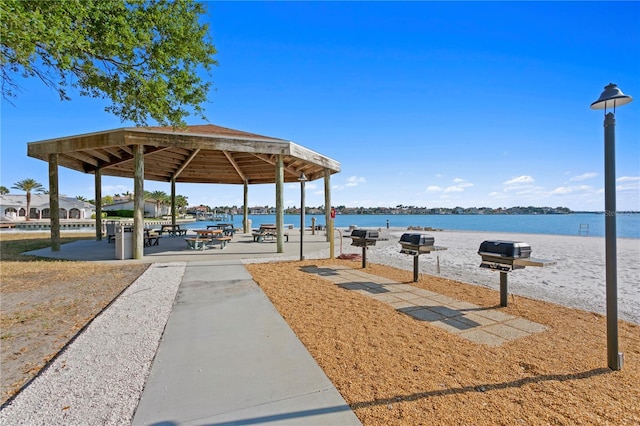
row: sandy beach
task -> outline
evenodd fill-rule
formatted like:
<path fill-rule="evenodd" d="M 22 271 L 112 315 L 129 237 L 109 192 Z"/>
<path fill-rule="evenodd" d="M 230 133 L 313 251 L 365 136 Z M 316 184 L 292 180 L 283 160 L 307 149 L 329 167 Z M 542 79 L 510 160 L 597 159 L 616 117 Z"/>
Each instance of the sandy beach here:
<path fill-rule="evenodd" d="M 404 232 L 422 232 L 434 236 L 436 245 L 446 247 L 445 251 L 420 256 L 420 273 L 448 278 L 497 290 L 499 289 L 499 273 L 479 268 L 480 257 L 477 253 L 480 245 L 484 240 L 513 240 L 529 243 L 532 248 L 532 257 L 558 261 L 556 265 L 547 267 L 529 267 L 509 273 L 509 295 L 518 295 L 602 314 L 606 314 L 605 249 L 605 239 L 600 237 L 592 237 L 459 231 L 416 231 L 396 228 L 379 230 L 381 237 L 387 240 L 377 242 L 376 246 L 368 248 L 367 261 L 413 271 L 413 260 L 411 256 L 401 254 L 398 242 Z M 640 239 L 617 239 L 618 289 L 618 307 L 620 319 L 640 324 Z M 362 248 L 350 246 L 350 231 L 342 229 L 342 253 L 362 253 Z M 340 253 L 339 236 L 338 232 L 336 254 Z M 437 257 L 439 257 L 440 274 L 437 273 Z"/>

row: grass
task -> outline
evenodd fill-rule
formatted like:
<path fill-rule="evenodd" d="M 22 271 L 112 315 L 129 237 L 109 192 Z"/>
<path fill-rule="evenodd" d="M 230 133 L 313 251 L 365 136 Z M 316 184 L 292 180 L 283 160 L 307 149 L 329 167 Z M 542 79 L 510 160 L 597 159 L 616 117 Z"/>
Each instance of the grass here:
<path fill-rule="evenodd" d="M 0 379 L 1 403 L 5 402 L 41 371 L 54 356 L 125 289 L 145 271 L 148 265 L 144 264 L 130 265 L 126 267 L 95 262 L 83 262 L 44 258 L 23 254 L 28 251 L 51 247 L 50 233 L 40 232 L 4 233 L 0 231 L 0 341 Z M 62 233 L 60 240 L 61 244 L 96 238 L 94 233 Z"/>
<path fill-rule="evenodd" d="M 25 252 L 46 248 L 51 246 L 51 238 L 49 233 L 42 232 L 26 233 L 8 233 L 0 232 L 0 261 L 30 262 L 46 260 L 43 258 L 22 254 Z M 95 238 L 95 234 L 83 233 L 78 233 L 71 236 L 61 236 L 60 243 L 63 244 L 79 240 L 89 240 Z"/>

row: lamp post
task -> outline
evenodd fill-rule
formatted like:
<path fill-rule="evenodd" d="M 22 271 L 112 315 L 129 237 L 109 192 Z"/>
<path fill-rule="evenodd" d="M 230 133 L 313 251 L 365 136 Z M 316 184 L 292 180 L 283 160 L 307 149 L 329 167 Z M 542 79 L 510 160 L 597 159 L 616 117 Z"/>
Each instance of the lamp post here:
<path fill-rule="evenodd" d="M 301 184 L 301 201 L 300 224 L 300 261 L 304 260 L 303 247 L 304 230 L 305 218 L 305 183 L 308 179 L 304 173 L 302 172 L 298 180 Z"/>
<path fill-rule="evenodd" d="M 618 339 L 617 285 L 616 222 L 615 151 L 615 107 L 632 102 L 632 97 L 624 94 L 615 84 L 611 83 L 603 88 L 605 89 L 597 100 L 591 104 L 591 109 L 604 109 L 604 138 L 605 210 L 605 245 L 606 267 L 606 301 L 607 323 L 607 343 L 608 365 L 611 370 L 621 370 L 623 365 L 623 354 L 619 352 Z M 607 108 L 612 108 L 613 112 L 607 112 Z"/>

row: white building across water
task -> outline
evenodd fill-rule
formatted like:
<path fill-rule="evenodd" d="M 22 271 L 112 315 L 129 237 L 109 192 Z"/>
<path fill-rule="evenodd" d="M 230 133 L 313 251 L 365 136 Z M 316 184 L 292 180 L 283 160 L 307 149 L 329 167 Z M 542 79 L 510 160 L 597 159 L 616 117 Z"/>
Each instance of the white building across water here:
<path fill-rule="evenodd" d="M 2 214 L 2 221 L 9 221 L 13 222 L 26 221 L 28 216 L 30 220 L 50 219 L 50 213 L 49 194 L 31 194 L 31 201 L 29 207 L 29 212 L 27 212 L 27 203 L 26 194 L 5 194 L 0 196 L 0 211 Z M 95 212 L 95 207 L 91 204 L 87 202 L 79 200 L 73 197 L 59 196 L 59 203 L 60 219 L 91 219 Z"/>

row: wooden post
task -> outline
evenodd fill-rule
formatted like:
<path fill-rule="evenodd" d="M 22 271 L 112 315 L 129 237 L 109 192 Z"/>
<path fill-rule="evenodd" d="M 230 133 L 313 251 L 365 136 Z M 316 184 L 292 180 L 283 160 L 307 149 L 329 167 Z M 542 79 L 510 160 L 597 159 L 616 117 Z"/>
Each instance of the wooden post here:
<path fill-rule="evenodd" d="M 249 230 L 248 217 L 249 212 L 248 205 L 248 180 L 245 179 L 244 183 L 243 204 L 243 232 L 246 234 L 251 232 L 250 228 Z"/>
<path fill-rule="evenodd" d="M 134 210 L 133 233 L 133 259 L 142 259 L 144 254 L 143 252 L 144 248 L 144 198 L 144 146 L 140 145 L 134 145 Z"/>
<path fill-rule="evenodd" d="M 60 235 L 59 198 L 58 175 L 58 154 L 49 154 L 49 182 L 50 214 L 51 246 L 51 251 L 60 251 Z"/>
<path fill-rule="evenodd" d="M 331 196 L 330 175 L 330 171 L 327 167 L 324 170 L 324 180 L 325 208 L 325 225 L 328 227 L 331 221 L 331 228 L 334 228 L 331 219 Z M 329 233 L 329 229 L 327 229 L 326 235 L 327 241 L 331 243 L 333 239 L 333 229 Z M 333 258 L 333 250 L 330 256 L 330 258 Z"/>
<path fill-rule="evenodd" d="M 171 181 L 171 197 L 170 195 L 171 201 L 171 223 L 173 227 L 173 229 L 175 229 L 176 221 L 176 185 L 175 178 L 172 178 Z"/>
<path fill-rule="evenodd" d="M 94 195 L 96 211 L 95 223 L 96 241 L 101 241 L 102 237 L 102 206 L 101 183 L 101 168 L 97 167 L 95 171 L 94 186 Z"/>
<path fill-rule="evenodd" d="M 282 154 L 277 155 L 276 170 L 276 223 L 277 245 L 277 253 L 284 253 L 284 238 L 283 234 L 284 222 L 284 204 L 283 200 L 284 186 L 284 175 L 283 158 Z"/>

